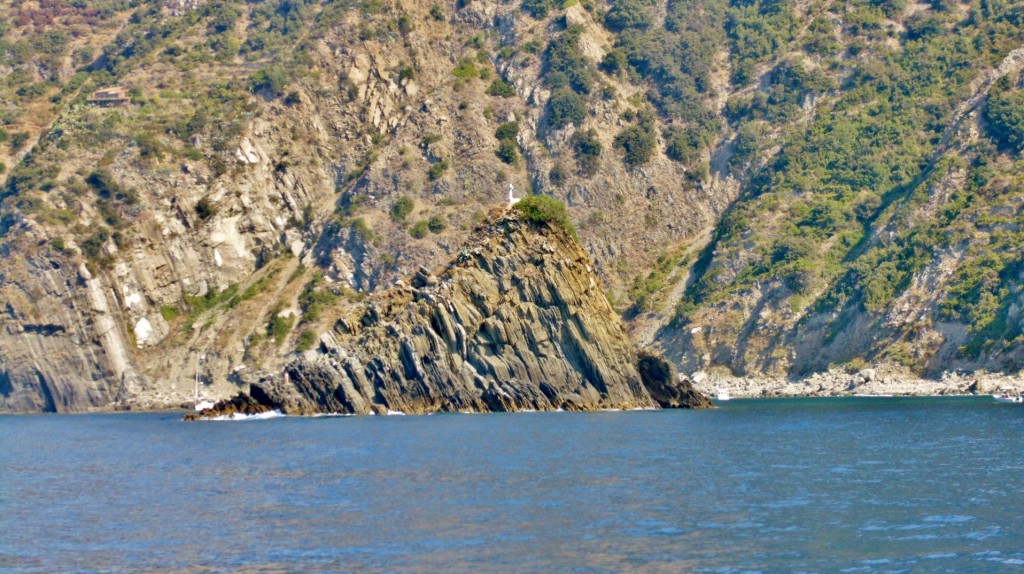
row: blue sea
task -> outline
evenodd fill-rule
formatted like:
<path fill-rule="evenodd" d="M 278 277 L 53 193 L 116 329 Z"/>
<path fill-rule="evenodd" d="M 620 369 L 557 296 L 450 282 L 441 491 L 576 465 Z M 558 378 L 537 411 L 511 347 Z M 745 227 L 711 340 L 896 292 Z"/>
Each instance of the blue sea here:
<path fill-rule="evenodd" d="M 734 400 L 713 411 L 660 411 L 269 419 L 237 422 L 182 422 L 180 413 L 0 416 L 0 571 L 6 573 L 137 572 L 584 573 L 623 572 L 1024 572 L 1024 407 L 994 404 L 990 398 L 837 398 L 819 399 Z"/>

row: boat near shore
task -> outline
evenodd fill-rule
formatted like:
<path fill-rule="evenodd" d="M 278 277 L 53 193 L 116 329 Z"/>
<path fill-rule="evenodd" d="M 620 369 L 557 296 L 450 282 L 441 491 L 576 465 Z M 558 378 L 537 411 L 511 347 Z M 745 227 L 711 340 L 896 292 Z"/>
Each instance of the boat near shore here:
<path fill-rule="evenodd" d="M 993 394 L 992 396 L 994 400 L 998 403 L 1005 403 L 1024 404 L 1024 395 L 1012 395 L 1008 393 L 1004 393 L 1000 394 Z"/>

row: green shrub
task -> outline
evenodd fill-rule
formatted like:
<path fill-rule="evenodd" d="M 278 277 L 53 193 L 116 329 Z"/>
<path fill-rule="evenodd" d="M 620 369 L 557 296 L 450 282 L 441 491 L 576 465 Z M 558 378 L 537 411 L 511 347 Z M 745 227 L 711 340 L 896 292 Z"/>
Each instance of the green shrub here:
<path fill-rule="evenodd" d="M 268 93 L 275 98 L 282 96 L 289 81 L 289 73 L 282 67 L 278 65 L 271 65 L 253 74 L 250 79 L 250 90 L 254 93 L 259 93 L 263 92 Z"/>
<path fill-rule="evenodd" d="M 412 212 L 415 206 L 413 199 L 404 195 L 399 197 L 390 210 L 390 215 L 392 220 L 398 222 L 404 221 L 408 215 Z"/>
<path fill-rule="evenodd" d="M 318 320 L 322 312 L 334 305 L 343 292 L 339 289 L 325 284 L 323 271 L 317 271 L 312 278 L 304 287 L 298 298 L 299 305 L 303 312 L 301 319 L 302 324 Z"/>
<path fill-rule="evenodd" d="M 561 187 L 568 178 L 568 174 L 564 167 L 560 163 L 556 163 L 550 170 L 548 175 L 550 183 L 557 187 Z"/>
<path fill-rule="evenodd" d="M 602 146 L 594 129 L 590 129 L 585 131 L 578 131 L 573 134 L 570 143 L 577 161 L 580 171 L 585 175 L 590 176 L 594 174 L 599 166 L 599 160 L 602 150 Z"/>
<path fill-rule="evenodd" d="M 375 238 L 375 234 L 373 231 L 362 217 L 356 217 L 350 221 L 351 229 L 355 236 L 365 243 L 372 242 Z"/>
<path fill-rule="evenodd" d="M 318 341 L 318 338 L 315 332 L 309 329 L 305 329 L 300 334 L 295 348 L 299 351 L 306 351 L 312 349 Z"/>
<path fill-rule="evenodd" d="M 579 94 L 589 94 L 594 81 L 598 74 L 594 65 L 584 53 L 580 42 L 583 30 L 580 26 L 574 26 L 552 39 L 545 52 L 544 82 L 551 88 L 557 88 L 567 86 Z"/>
<path fill-rule="evenodd" d="M 496 77 L 488 88 L 486 93 L 489 95 L 498 97 L 507 98 L 515 95 L 515 90 L 505 80 L 500 77 Z"/>
<path fill-rule="evenodd" d="M 160 307 L 159 311 L 163 319 L 168 322 L 172 321 L 180 315 L 180 309 L 175 305 L 164 305 Z"/>
<path fill-rule="evenodd" d="M 295 317 L 292 313 L 282 316 L 274 312 L 267 326 L 267 335 L 273 338 L 278 345 L 282 343 L 295 324 Z"/>
<path fill-rule="evenodd" d="M 130 205 L 135 205 L 138 201 L 137 195 L 133 190 L 125 188 L 116 183 L 110 173 L 104 170 L 97 170 L 88 175 L 85 180 L 88 185 L 94 189 L 99 197 L 105 199 L 113 199 L 118 200 Z"/>
<path fill-rule="evenodd" d="M 622 48 L 617 48 L 606 53 L 601 62 L 600 67 L 602 70 L 611 75 L 616 75 L 628 69 L 628 58 L 626 53 Z"/>
<path fill-rule="evenodd" d="M 685 164 L 690 164 L 699 159 L 701 153 L 708 144 L 709 140 L 697 127 L 688 127 L 683 129 L 669 130 L 665 135 L 667 142 L 665 153 L 671 160 Z"/>
<path fill-rule="evenodd" d="M 522 0 L 521 5 L 522 10 L 526 12 L 535 19 L 542 19 L 546 17 L 555 3 L 551 0 Z"/>
<path fill-rule="evenodd" d="M 586 100 L 581 96 L 566 88 L 560 88 L 553 93 L 547 103 L 547 123 L 550 128 L 557 130 L 573 124 L 579 127 L 587 116 L 587 107 Z"/>
<path fill-rule="evenodd" d="M 430 232 L 435 234 L 440 233 L 447 228 L 447 223 L 443 215 L 438 214 L 431 217 L 428 222 L 428 228 Z"/>
<path fill-rule="evenodd" d="M 512 121 L 501 124 L 497 129 L 494 136 L 499 140 L 504 140 L 508 139 L 515 140 L 518 133 L 519 126 L 517 121 Z"/>
<path fill-rule="evenodd" d="M 198 316 L 213 308 L 225 303 L 232 308 L 237 301 L 236 297 L 238 290 L 237 284 L 233 284 L 222 291 L 211 289 L 201 296 L 185 296 L 185 301 L 191 310 L 191 314 L 193 318 Z"/>
<path fill-rule="evenodd" d="M 9 147 L 12 153 L 15 153 L 21 150 L 27 142 L 30 136 L 27 132 L 17 132 L 10 136 Z"/>
<path fill-rule="evenodd" d="M 432 164 L 428 171 L 428 178 L 432 181 L 439 179 L 447 169 L 449 166 L 447 160 L 443 160 Z"/>
<path fill-rule="evenodd" d="M 409 229 L 409 233 L 413 238 L 420 239 L 424 238 L 428 233 L 429 225 L 427 220 L 419 220 Z"/>
<path fill-rule="evenodd" d="M 615 137 L 614 146 L 624 151 L 623 161 L 628 167 L 635 167 L 647 163 L 652 157 L 656 148 L 656 141 L 653 130 L 641 125 L 634 125 L 626 128 Z"/>
<path fill-rule="evenodd" d="M 510 165 L 515 165 L 518 161 L 518 155 L 517 146 L 514 140 L 500 140 L 499 147 L 495 155 L 503 162 Z"/>
<path fill-rule="evenodd" d="M 1024 91 L 1010 89 L 1006 81 L 1000 81 L 993 87 L 984 108 L 984 116 L 988 124 L 989 131 L 993 138 L 1002 148 L 1011 150 L 1018 153 L 1024 149 Z"/>
<path fill-rule="evenodd" d="M 628 29 L 645 29 L 651 26 L 653 19 L 646 7 L 650 3 L 644 0 L 617 0 L 607 14 L 604 21 L 605 27 L 614 32 L 621 32 Z"/>
<path fill-rule="evenodd" d="M 515 210 L 519 211 L 525 220 L 537 223 L 550 223 L 558 226 L 570 233 L 574 237 L 578 237 L 574 226 L 571 221 L 565 204 L 555 198 L 543 195 L 532 195 L 518 201 L 514 206 Z"/>
<path fill-rule="evenodd" d="M 466 58 L 461 61 L 457 67 L 452 70 L 453 75 L 461 79 L 467 80 L 478 76 L 479 71 L 476 67 L 475 62 L 468 58 Z"/>

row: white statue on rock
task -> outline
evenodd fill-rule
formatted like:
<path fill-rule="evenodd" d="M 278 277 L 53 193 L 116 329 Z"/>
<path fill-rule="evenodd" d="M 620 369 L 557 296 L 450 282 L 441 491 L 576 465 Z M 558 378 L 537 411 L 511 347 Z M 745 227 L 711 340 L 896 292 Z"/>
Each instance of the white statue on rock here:
<path fill-rule="evenodd" d="M 518 202 L 519 202 L 521 198 L 517 198 L 513 196 L 514 187 L 510 182 L 509 186 L 508 195 L 509 207 L 513 206 Z"/>

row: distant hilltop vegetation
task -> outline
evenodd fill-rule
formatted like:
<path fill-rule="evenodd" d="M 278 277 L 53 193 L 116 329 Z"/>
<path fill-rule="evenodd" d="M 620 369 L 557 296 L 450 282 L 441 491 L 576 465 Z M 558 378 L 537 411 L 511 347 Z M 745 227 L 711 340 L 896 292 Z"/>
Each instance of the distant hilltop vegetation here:
<path fill-rule="evenodd" d="M 371 296 L 457 258 L 494 205 L 505 205 L 510 184 L 519 196 L 557 199 L 566 229 L 574 229 L 611 310 L 622 319 L 632 347 L 663 353 L 682 373 L 784 378 L 878 366 L 919 377 L 940 377 L 944 371 L 1017 373 L 1024 364 L 1020 160 L 1024 142 L 1024 5 L 1019 2 L 879 2 L 579 1 L 468 2 L 271 0 L 50 0 L 0 4 L 0 409 L 58 411 L 169 406 L 231 397 L 264 374 L 282 373 Z"/>

